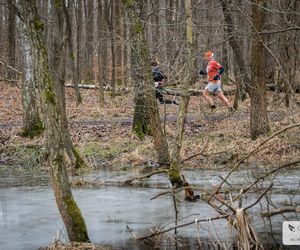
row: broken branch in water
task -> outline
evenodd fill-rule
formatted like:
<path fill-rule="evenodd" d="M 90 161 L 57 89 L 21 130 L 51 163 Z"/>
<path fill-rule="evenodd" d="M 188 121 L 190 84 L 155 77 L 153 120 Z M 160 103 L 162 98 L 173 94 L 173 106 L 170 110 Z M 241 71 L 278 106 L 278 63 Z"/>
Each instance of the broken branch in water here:
<path fill-rule="evenodd" d="M 297 207 L 287 207 L 283 208 L 275 209 L 271 211 L 263 211 L 260 213 L 262 217 L 269 217 L 280 214 L 287 213 L 300 213 L 300 208 L 299 206 Z"/>
<path fill-rule="evenodd" d="M 161 231 L 157 230 L 150 234 L 151 235 L 143 236 L 135 238 L 137 240 L 143 240 L 148 239 L 161 234 L 171 231 L 175 229 L 187 226 L 195 223 L 206 222 L 212 221 L 214 220 L 225 219 L 230 216 L 232 215 L 230 214 L 224 214 L 226 215 L 221 215 L 216 217 L 201 219 L 197 219 L 193 221 L 182 224 L 177 225 Z"/>
<path fill-rule="evenodd" d="M 145 175 L 137 176 L 130 179 L 128 179 L 124 182 L 127 184 L 129 184 L 135 180 L 140 180 L 148 178 L 154 175 L 162 173 L 166 173 L 167 172 L 166 168 L 165 170 L 160 170 L 149 173 Z"/>

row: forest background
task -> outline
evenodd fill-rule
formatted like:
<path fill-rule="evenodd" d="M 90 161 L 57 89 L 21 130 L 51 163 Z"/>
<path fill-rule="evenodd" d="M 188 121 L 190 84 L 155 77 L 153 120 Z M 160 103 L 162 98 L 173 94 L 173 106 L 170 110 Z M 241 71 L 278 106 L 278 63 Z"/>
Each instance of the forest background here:
<path fill-rule="evenodd" d="M 293 0 L 234 0 L 164 1 L 160 0 L 138 1 L 103 1 L 99 0 L 81 1 L 7 1 L 0 3 L 0 44 L 1 115 L 0 120 L 1 172 L 19 171 L 40 164 L 43 171 L 50 171 L 58 205 L 63 216 L 68 217 L 68 207 L 73 201 L 66 174 L 76 174 L 109 166 L 116 170 L 126 170 L 134 168 L 141 173 L 164 169 L 173 187 L 182 187 L 185 181 L 180 172 L 183 168 L 204 169 L 236 169 L 243 164 L 243 168 L 260 168 L 269 171 L 280 166 L 299 167 L 299 116 L 300 64 L 299 49 L 300 2 Z M 198 75 L 199 70 L 207 67 L 202 54 L 211 49 L 225 69 L 222 81 L 224 90 L 237 112 L 231 115 L 216 99 L 218 110 L 212 112 L 202 100 L 201 93 L 205 86 L 205 79 Z M 167 92 L 181 97 L 181 106 L 169 105 L 158 106 L 155 99 L 150 64 L 151 58 L 158 58 L 162 69 L 168 77 Z M 87 241 L 87 233 L 80 234 L 82 223 L 66 217 L 65 222 L 70 240 Z"/>

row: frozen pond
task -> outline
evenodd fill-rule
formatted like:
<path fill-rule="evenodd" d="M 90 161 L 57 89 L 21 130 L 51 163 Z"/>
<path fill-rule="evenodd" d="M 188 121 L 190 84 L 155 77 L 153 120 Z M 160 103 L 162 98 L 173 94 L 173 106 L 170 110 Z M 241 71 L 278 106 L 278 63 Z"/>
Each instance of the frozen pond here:
<path fill-rule="evenodd" d="M 148 180 L 150 188 L 125 187 L 114 185 L 105 185 L 96 188 L 82 189 L 73 189 L 74 196 L 82 212 L 87 224 L 90 240 L 94 243 L 111 246 L 115 249 L 147 249 L 145 245 L 136 242 L 133 237 L 132 231 L 138 235 L 144 235 L 149 233 L 151 228 L 165 225 L 172 222 L 169 226 L 174 225 L 175 213 L 172 196 L 166 195 L 153 200 L 149 200 L 160 192 L 165 191 L 164 187 L 168 187 L 169 183 L 163 173 Z M 65 231 L 56 206 L 52 189 L 48 187 L 21 187 L 0 188 L 0 249 L 11 250 L 16 250 L 20 249 L 27 250 L 37 249 L 48 244 L 58 235 L 62 239 L 67 240 Z M 219 215 L 205 203 L 200 201 L 192 203 L 181 200 L 177 205 L 180 218 L 187 217 L 181 221 L 182 223 Z M 282 202 L 290 200 L 292 194 L 279 194 L 291 190 L 297 191 L 297 184 L 300 178 L 298 173 L 285 174 L 278 177 L 274 191 L 278 191 L 277 195 L 273 195 L 272 202 L 279 207 L 283 206 Z M 218 239 L 222 241 L 230 240 L 232 236 L 228 229 L 228 223 L 224 220 L 207 223 L 202 223 L 199 231 L 200 239 L 216 240 L 215 236 L 217 231 Z M 202 173 L 189 172 L 185 173 L 191 184 L 208 187 L 220 181 L 214 171 Z M 266 207 L 266 200 L 263 199 L 261 203 L 254 207 L 251 211 L 254 217 L 256 227 L 263 239 L 268 239 L 270 230 L 269 221 L 262 219 L 258 214 L 261 206 Z M 180 249 L 195 249 L 198 234 L 195 224 L 187 227 L 178 229 L 178 234 L 189 247 L 179 246 Z M 113 183 L 126 178 L 133 175 L 132 173 L 107 173 L 89 175 L 88 180 L 109 180 Z M 275 215 L 272 219 L 273 230 L 277 239 L 281 242 L 281 225 L 285 218 Z M 256 194 L 252 194 L 245 199 L 244 204 L 249 204 L 253 202 Z M 231 182 L 238 185 L 246 182 L 240 178 L 232 178 Z M 298 191 L 293 198 L 294 202 L 300 203 L 300 196 Z M 170 240 L 169 244 L 174 244 L 174 241 Z M 173 236 L 174 231 L 168 232 Z M 162 249 L 175 249 L 163 247 Z M 244 177 L 249 180 L 249 175 Z M 179 199 L 184 197 L 179 195 Z"/>

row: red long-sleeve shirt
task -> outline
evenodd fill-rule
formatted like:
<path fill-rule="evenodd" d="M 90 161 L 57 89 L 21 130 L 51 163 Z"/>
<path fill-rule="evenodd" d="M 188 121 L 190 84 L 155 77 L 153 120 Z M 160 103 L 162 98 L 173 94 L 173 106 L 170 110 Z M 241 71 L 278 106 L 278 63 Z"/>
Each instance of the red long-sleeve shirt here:
<path fill-rule="evenodd" d="M 218 74 L 220 68 L 222 68 L 222 65 L 217 62 L 213 60 L 212 60 L 208 62 L 207 69 L 208 81 L 214 83 L 216 83 L 220 80 L 216 80 L 212 79 Z"/>

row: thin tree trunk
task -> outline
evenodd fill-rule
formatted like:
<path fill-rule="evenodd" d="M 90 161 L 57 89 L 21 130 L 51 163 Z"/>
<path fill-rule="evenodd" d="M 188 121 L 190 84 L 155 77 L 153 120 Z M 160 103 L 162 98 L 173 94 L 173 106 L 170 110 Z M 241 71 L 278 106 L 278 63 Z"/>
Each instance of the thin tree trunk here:
<path fill-rule="evenodd" d="M 49 163 L 52 179 L 52 183 L 57 205 L 63 221 L 66 227 L 68 235 L 70 241 L 88 242 L 89 240 L 85 223 L 80 211 L 72 195 L 65 164 L 64 153 L 64 148 L 63 137 L 61 127 L 61 111 L 59 105 L 60 101 L 59 96 L 55 91 L 55 85 L 50 73 L 48 62 L 48 52 L 46 48 L 46 44 L 43 40 L 42 31 L 43 33 L 43 23 L 37 12 L 36 4 L 36 0 L 30 0 L 26 1 L 20 1 L 26 26 L 32 45 L 33 59 L 35 63 L 37 78 L 41 83 L 43 105 L 45 106 L 45 119 L 46 137 Z M 59 5 L 59 0 L 55 2 Z"/>
<path fill-rule="evenodd" d="M 8 65 L 15 67 L 16 65 L 16 21 L 15 16 L 16 14 L 14 5 L 10 2 L 13 0 L 8 0 L 8 17 L 7 44 L 8 48 L 7 46 L 8 53 L 7 51 L 8 59 Z M 16 80 L 16 74 L 14 70 L 8 69 L 7 74 L 7 78 L 10 80 Z"/>
<path fill-rule="evenodd" d="M 66 40 L 67 44 L 68 54 L 71 64 L 71 68 L 73 81 L 75 92 L 77 105 L 79 105 L 82 101 L 82 100 L 79 88 L 80 81 L 80 77 L 78 80 L 78 74 L 75 72 L 79 71 L 78 67 L 76 67 L 74 53 L 75 55 L 75 51 L 73 47 L 72 38 L 72 26 L 70 20 L 69 13 L 64 1 L 62 3 L 63 16 L 64 15 L 66 22 L 65 21 L 66 27 L 66 36 L 67 34 Z"/>
<path fill-rule="evenodd" d="M 112 95 L 113 97 L 115 93 L 116 75 L 116 62 L 115 43 L 115 36 L 114 13 L 115 10 L 114 5 L 112 2 L 108 2 L 106 5 L 106 9 L 107 13 L 106 17 L 109 34 L 110 42 L 111 62 L 111 79 Z"/>
<path fill-rule="evenodd" d="M 123 23 L 121 13 L 121 0 L 116 0 L 115 3 L 115 14 L 113 19 L 115 28 L 115 48 L 115 68 L 116 66 L 115 75 L 115 83 L 119 86 L 123 86 L 123 81 L 122 68 L 122 57 L 123 53 L 122 48 L 122 35 L 123 31 L 122 29 Z"/>
<path fill-rule="evenodd" d="M 83 10 L 82 1 L 78 1 L 77 5 L 77 9 L 75 11 L 77 19 L 76 25 L 77 29 L 76 36 L 77 34 L 76 45 L 76 63 L 74 81 L 78 85 L 74 85 L 75 87 L 81 84 L 82 74 L 82 61 L 83 53 L 82 49 L 83 35 L 83 13 L 82 15 Z M 81 97 L 80 93 L 79 89 L 75 89 L 77 98 L 77 104 L 81 103 Z"/>
<path fill-rule="evenodd" d="M 61 5 L 56 5 L 56 15 L 58 19 L 58 24 L 52 35 L 54 39 L 53 40 L 53 49 L 54 53 L 52 66 L 54 69 L 55 74 L 53 76 L 53 80 L 54 78 L 57 90 L 56 92 L 60 95 L 59 99 L 60 101 L 61 125 L 64 142 L 65 149 L 75 169 L 78 169 L 82 167 L 87 166 L 83 159 L 77 151 L 72 143 L 70 133 L 68 128 L 68 124 L 66 110 L 65 90 L 64 83 L 65 85 L 66 63 L 66 59 L 69 52 L 67 48 L 69 44 L 66 36 L 61 36 L 61 34 L 67 33 L 68 25 L 67 26 L 68 19 L 65 14 L 64 7 L 64 3 L 61 2 Z"/>
<path fill-rule="evenodd" d="M 106 57 L 106 53 L 105 38 L 106 40 L 105 33 L 106 28 L 105 24 L 106 24 L 104 13 L 105 15 L 104 7 L 105 7 L 101 0 L 98 0 L 98 27 L 99 25 L 98 32 L 98 78 L 99 90 L 98 94 L 99 98 L 99 107 L 103 107 L 105 102 L 104 97 L 104 88 L 105 74 L 106 68 L 105 70 Z"/>
<path fill-rule="evenodd" d="M 18 26 L 20 34 L 20 47 L 23 60 L 24 69 L 24 73 L 22 85 L 22 97 L 23 119 L 23 125 L 21 134 L 26 137 L 32 138 L 39 135 L 44 131 L 44 127 L 39 115 L 37 100 L 37 95 L 35 83 L 36 81 L 34 72 L 34 68 L 31 49 L 30 41 L 23 22 L 20 22 Z"/>
<path fill-rule="evenodd" d="M 94 37 L 93 39 L 94 33 L 94 27 L 93 23 L 94 19 L 94 14 L 96 13 L 94 9 L 94 1 L 92 0 L 89 0 L 85 1 L 86 10 L 85 21 L 85 30 L 86 40 L 85 46 L 86 50 L 85 59 L 85 70 L 86 72 L 85 79 L 92 81 L 94 76 L 93 67 L 94 57 L 93 51 L 94 44 L 93 46 Z"/>
<path fill-rule="evenodd" d="M 177 120 L 174 144 L 172 145 L 171 156 L 171 163 L 169 171 L 169 178 L 173 186 L 182 186 L 183 182 L 181 178 L 180 172 L 180 168 L 181 160 L 180 154 L 182 146 L 184 127 L 186 119 L 188 103 L 190 98 L 189 93 L 189 88 L 195 80 L 195 76 L 194 69 L 195 71 L 194 46 L 193 36 L 192 7 L 192 0 L 185 0 L 186 21 L 187 25 L 186 31 L 187 51 L 187 59 L 185 75 L 187 76 L 186 81 L 183 85 L 179 114 Z"/>

